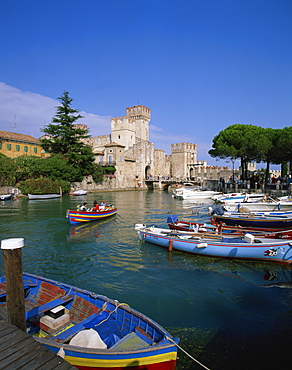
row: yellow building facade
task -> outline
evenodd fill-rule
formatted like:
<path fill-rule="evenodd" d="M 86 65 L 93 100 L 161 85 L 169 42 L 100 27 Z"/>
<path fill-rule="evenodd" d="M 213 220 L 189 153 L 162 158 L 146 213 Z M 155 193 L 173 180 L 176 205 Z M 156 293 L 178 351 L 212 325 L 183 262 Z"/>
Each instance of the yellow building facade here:
<path fill-rule="evenodd" d="M 51 156 L 42 149 L 41 144 L 39 140 L 29 135 L 20 134 L 11 132 L 3 131 L 0 130 L 0 153 L 1 153 L 8 157 L 13 158 L 23 155 L 42 157 L 48 157 Z"/>

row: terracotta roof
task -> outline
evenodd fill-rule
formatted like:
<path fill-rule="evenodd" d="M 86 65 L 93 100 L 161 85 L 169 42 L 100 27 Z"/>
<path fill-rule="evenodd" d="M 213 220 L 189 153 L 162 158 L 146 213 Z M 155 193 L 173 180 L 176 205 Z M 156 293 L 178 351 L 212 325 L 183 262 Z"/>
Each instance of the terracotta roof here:
<path fill-rule="evenodd" d="M 126 146 L 113 142 L 103 145 L 106 147 L 114 147 L 114 146 L 126 148 L 124 147 Z"/>
<path fill-rule="evenodd" d="M 0 130 L 0 139 L 6 139 L 16 141 L 31 142 L 35 143 L 40 144 L 40 141 L 37 139 L 29 135 L 20 134 L 11 132 L 3 131 Z"/>

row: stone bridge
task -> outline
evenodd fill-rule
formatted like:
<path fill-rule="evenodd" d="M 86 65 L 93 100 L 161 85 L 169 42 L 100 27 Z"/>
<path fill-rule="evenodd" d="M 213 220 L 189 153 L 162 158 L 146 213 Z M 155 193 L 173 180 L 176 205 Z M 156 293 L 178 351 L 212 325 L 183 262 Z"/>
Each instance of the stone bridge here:
<path fill-rule="evenodd" d="M 152 179 L 146 179 L 145 182 L 146 185 L 149 190 L 153 190 L 156 188 L 158 188 L 165 191 L 168 191 L 169 186 L 170 186 L 174 184 L 182 184 L 186 182 L 187 181 L 178 181 L 174 179 L 167 179 L 169 180 L 163 179 L 156 180 Z"/>

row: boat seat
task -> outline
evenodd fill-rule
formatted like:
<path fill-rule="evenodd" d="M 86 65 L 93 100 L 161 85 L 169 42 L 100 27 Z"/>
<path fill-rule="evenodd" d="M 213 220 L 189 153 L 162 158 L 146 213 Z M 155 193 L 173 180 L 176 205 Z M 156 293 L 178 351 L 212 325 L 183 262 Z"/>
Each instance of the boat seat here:
<path fill-rule="evenodd" d="M 31 301 L 40 306 L 45 304 L 57 298 L 59 298 L 65 295 L 67 291 L 57 286 L 43 281 L 42 283 L 41 281 L 40 287 L 36 293 L 32 292 L 30 292 L 26 298 L 27 300 Z"/>
<path fill-rule="evenodd" d="M 54 285 L 46 282 L 42 282 L 39 289 L 35 292 L 29 292 L 28 296 L 24 299 L 25 309 L 25 315 L 27 320 L 44 312 L 65 303 L 69 302 L 73 300 L 73 296 L 65 296 L 66 292 L 65 290 Z M 1 294 L 6 294 L 6 284 L 1 282 L 0 290 Z M 30 287 L 34 287 L 37 285 L 33 284 L 31 285 L 25 285 L 23 289 L 27 289 Z M 1 306 L 5 308 L 6 302 Z M 3 292 L 5 288 L 5 293 Z"/>
<path fill-rule="evenodd" d="M 61 305 L 63 305 L 73 300 L 73 296 L 63 296 L 65 297 L 55 299 L 51 301 L 50 301 L 45 304 L 41 306 L 38 305 L 28 310 L 26 309 L 32 306 L 30 306 L 31 301 L 25 300 L 26 314 L 25 312 L 26 320 L 28 320 L 45 312 Z"/>
<path fill-rule="evenodd" d="M 6 282 L 2 282 L 4 283 L 0 283 L 0 298 L 2 298 L 6 296 Z M 32 287 L 38 286 L 35 284 L 25 284 L 24 287 L 24 291 Z"/>
<path fill-rule="evenodd" d="M 88 317 L 95 313 L 98 313 L 102 310 L 97 307 L 85 299 L 81 297 L 76 295 L 73 301 L 69 312 L 70 320 L 74 323 L 78 323 L 83 321 Z"/>
<path fill-rule="evenodd" d="M 83 298 L 79 296 L 75 296 L 70 309 L 69 313 L 70 321 L 76 324 L 67 328 L 69 329 L 64 331 L 50 339 L 51 340 L 61 343 L 65 342 L 69 340 L 80 331 L 85 329 L 87 323 L 91 321 L 96 318 L 101 311 L 101 309 L 97 307 L 88 301 Z M 101 315 L 101 320 L 105 319 Z M 96 326 L 97 321 L 95 320 L 95 324 Z"/>

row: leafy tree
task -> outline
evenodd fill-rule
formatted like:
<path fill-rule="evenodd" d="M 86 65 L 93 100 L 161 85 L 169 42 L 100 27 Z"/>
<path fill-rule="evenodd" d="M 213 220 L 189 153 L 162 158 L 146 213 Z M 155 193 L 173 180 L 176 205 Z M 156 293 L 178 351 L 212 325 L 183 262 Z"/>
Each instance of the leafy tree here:
<path fill-rule="evenodd" d="M 247 164 L 252 161 L 256 160 L 258 156 L 257 141 L 258 143 L 257 137 L 261 128 L 252 125 L 238 124 L 234 124 L 219 132 L 220 133 L 213 138 L 212 150 L 209 150 L 209 154 L 213 157 L 217 157 L 221 159 L 231 158 L 232 159 L 240 159 L 241 163 L 241 167 L 243 171 L 243 175 L 244 179 L 247 179 Z"/>
<path fill-rule="evenodd" d="M 91 173 L 93 180 L 97 183 L 102 183 L 103 179 L 103 168 L 98 164 L 94 163 L 93 165 L 93 169 Z"/>
<path fill-rule="evenodd" d="M 44 137 L 46 138 L 41 139 L 42 147 L 46 152 L 57 154 L 62 154 L 68 161 L 68 163 L 76 169 L 79 169 L 79 175 L 78 175 L 70 181 L 79 181 L 81 176 L 89 174 L 92 170 L 92 165 L 94 161 L 94 155 L 91 147 L 85 144 L 82 140 L 90 137 L 87 130 L 76 126 L 76 121 L 83 117 L 80 115 L 78 110 L 72 108 L 71 105 L 73 99 L 69 97 L 69 93 L 65 91 L 63 95 L 58 98 L 62 104 L 57 107 L 57 114 L 52 118 L 52 123 L 46 126 L 42 131 L 49 136 Z"/>
<path fill-rule="evenodd" d="M 41 171 L 42 163 L 43 159 L 38 157 L 33 156 L 21 155 L 23 156 L 16 157 L 15 160 L 15 164 L 16 168 L 15 171 L 16 182 L 22 181 L 26 180 L 30 178 L 36 178 L 40 176 L 41 175 Z"/>
<path fill-rule="evenodd" d="M 42 167 L 40 171 L 40 174 L 53 180 L 61 180 L 72 181 L 72 179 L 80 178 L 81 182 L 83 177 L 80 172 L 77 168 L 70 165 L 65 157 L 60 154 L 52 154 L 50 158 L 42 159 Z"/>
<path fill-rule="evenodd" d="M 15 175 L 15 168 L 16 168 L 14 160 L 3 155 L 3 157 L 1 154 L 0 159 L 0 186 L 7 186 L 11 185 L 14 186 L 16 182 Z"/>
<path fill-rule="evenodd" d="M 290 173 L 291 175 L 292 167 L 292 126 L 288 127 L 284 127 L 281 131 L 279 136 L 278 143 L 279 148 L 281 148 L 279 152 L 279 155 L 281 159 L 281 163 L 289 162 L 290 164 Z"/>
<path fill-rule="evenodd" d="M 266 188 L 269 175 L 270 168 L 270 164 L 281 164 L 281 147 L 279 147 L 279 140 L 281 129 L 261 128 L 257 138 L 257 144 L 258 152 L 257 161 L 258 163 L 262 162 L 266 162 L 265 181 L 265 186 Z"/>

